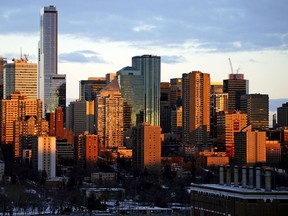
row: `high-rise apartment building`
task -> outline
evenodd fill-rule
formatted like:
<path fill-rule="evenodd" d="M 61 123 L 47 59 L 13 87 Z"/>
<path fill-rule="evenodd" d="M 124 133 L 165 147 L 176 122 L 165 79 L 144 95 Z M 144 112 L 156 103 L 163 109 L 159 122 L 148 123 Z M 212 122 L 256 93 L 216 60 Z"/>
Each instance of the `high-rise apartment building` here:
<path fill-rule="evenodd" d="M 123 68 L 117 72 L 117 77 L 122 97 L 123 97 L 124 101 L 124 130 L 126 131 L 130 128 L 137 125 L 137 123 L 143 123 L 144 101 L 143 93 L 144 91 L 144 79 L 143 75 L 141 75 L 140 71 L 135 68 L 131 67 L 125 67 Z"/>
<path fill-rule="evenodd" d="M 143 94 L 144 100 L 144 122 L 149 122 L 151 125 L 158 126 L 160 125 L 160 91 L 161 69 L 161 60 L 160 56 L 144 55 L 140 56 L 136 56 L 132 58 L 132 66 L 140 71 L 144 78 L 144 96 Z"/>
<path fill-rule="evenodd" d="M 40 31 L 40 39 L 38 47 L 38 98 L 43 101 L 43 117 L 44 113 L 55 112 L 56 107 L 60 107 L 64 110 L 66 103 L 66 75 L 58 75 L 58 12 L 54 6 L 48 6 L 50 7 L 45 7 L 41 10 Z"/>
<path fill-rule="evenodd" d="M 98 135 L 90 134 L 87 133 L 89 132 L 84 132 L 84 134 L 80 134 L 78 137 L 77 144 L 75 149 L 77 157 L 77 163 L 80 167 L 89 168 L 93 168 L 98 160 L 98 153 L 99 149 L 98 140 Z"/>
<path fill-rule="evenodd" d="M 266 161 L 266 132 L 264 131 L 252 131 L 252 129 L 251 125 L 250 125 L 245 128 L 239 132 L 235 132 L 234 136 L 235 148 L 235 163 L 239 165 L 253 165 L 256 163 L 265 163 Z"/>
<path fill-rule="evenodd" d="M 95 125 L 96 133 L 99 138 L 99 145 L 108 148 L 117 148 L 123 144 L 123 112 L 124 100 L 121 94 L 120 88 L 117 79 L 113 79 L 104 89 L 103 88 L 95 101 Z"/>
<path fill-rule="evenodd" d="M 171 131 L 171 115 L 170 96 L 170 83 L 168 82 L 161 82 L 160 85 L 160 124 L 163 133 L 170 133 Z"/>
<path fill-rule="evenodd" d="M 133 147 L 132 151 L 133 165 L 134 169 L 140 172 L 144 172 L 145 168 L 149 171 L 160 173 L 161 169 L 161 130 L 160 126 L 153 126 L 148 123 L 143 123 L 133 128 Z"/>
<path fill-rule="evenodd" d="M 232 112 L 233 111 L 226 112 L 223 111 L 218 113 L 217 118 L 217 138 L 218 146 L 217 146 L 220 151 L 222 151 L 226 150 L 227 155 L 230 157 L 234 157 L 234 134 L 235 132 L 239 132 L 244 128 L 247 126 L 247 114 L 245 113 L 241 113 L 240 111 L 236 111 Z"/>
<path fill-rule="evenodd" d="M 229 79 L 223 80 L 223 93 L 228 93 L 228 110 L 231 111 L 236 110 L 240 110 L 240 101 L 241 95 L 244 95 L 249 94 L 249 81 L 244 79 L 244 74 L 229 74 Z"/>
<path fill-rule="evenodd" d="M 277 108 L 277 127 L 287 127 L 288 125 L 288 102 L 283 104 L 282 105 L 282 106 Z"/>
<path fill-rule="evenodd" d="M 3 87 L 3 83 L 4 85 L 3 81 L 4 67 L 4 66 L 7 62 L 7 59 L 5 58 L 0 58 L 0 100 L 4 99 L 3 98 L 3 90 L 4 92 Z"/>
<path fill-rule="evenodd" d="M 97 97 L 97 96 L 101 90 L 102 89 L 106 86 L 106 78 L 104 77 L 89 77 L 88 80 L 81 80 L 80 83 L 79 88 L 80 86 L 79 92 L 79 96 L 80 100 L 84 100 L 89 101 L 95 100 Z"/>
<path fill-rule="evenodd" d="M 179 136 L 182 132 L 182 106 L 178 107 L 173 107 L 171 111 L 171 132 L 175 134 L 179 134 Z"/>
<path fill-rule="evenodd" d="M 13 63 L 9 63 L 5 64 L 4 68 L 3 81 L 4 79 L 3 88 L 3 96 L 5 99 L 7 98 L 16 91 L 18 91 L 22 94 L 26 94 L 28 99 L 37 99 L 37 64 L 35 63 L 30 63 L 27 58 L 22 58 L 20 59 L 13 59 Z"/>
<path fill-rule="evenodd" d="M 198 148 L 195 150 L 201 150 L 203 146 L 208 145 L 208 140 L 210 128 L 210 74 L 199 72 L 201 71 L 194 71 L 187 74 L 182 74 L 183 94 L 183 119 L 182 123 L 183 129 L 183 142 L 185 146 L 194 148 L 194 147 Z"/>
<path fill-rule="evenodd" d="M 56 176 L 56 137 L 46 135 L 42 135 L 44 136 L 33 137 L 32 150 L 32 165 L 35 170 L 42 172 L 46 172 L 47 177 L 51 178 L 55 178 Z"/>
<path fill-rule="evenodd" d="M 70 106 L 69 113 L 69 125 L 67 125 L 67 128 L 72 130 L 73 131 L 75 136 L 82 134 L 86 131 L 90 134 L 94 134 L 94 126 L 95 122 L 94 117 L 95 112 L 94 111 L 94 101 L 76 100 L 78 101 L 71 102 L 69 106 Z"/>
<path fill-rule="evenodd" d="M 251 125 L 253 130 L 267 131 L 269 128 L 269 96 L 266 94 L 251 94 L 247 95 L 242 95 L 240 99 L 241 99 L 241 105 L 240 110 L 248 114 L 247 115 L 248 125 Z"/>
<path fill-rule="evenodd" d="M 1 140 L 2 144 L 12 144 L 13 142 L 13 130 L 14 132 L 13 125 L 14 121 L 19 120 L 24 120 L 28 116 L 35 116 L 36 119 L 41 119 L 42 115 L 42 101 L 38 99 L 28 99 L 27 95 L 24 95 L 19 92 L 15 92 L 8 98 L 10 99 L 4 99 L 0 101 L 0 108 L 1 114 L 0 118 L 1 128 L 0 126 L 1 132 Z"/>
<path fill-rule="evenodd" d="M 56 139 L 63 139 L 64 133 L 64 115 L 63 111 L 61 107 L 57 107 L 59 108 L 56 108 L 55 112 L 47 113 L 46 115 L 46 119 L 49 123 L 49 135 L 52 136 L 56 136 Z"/>

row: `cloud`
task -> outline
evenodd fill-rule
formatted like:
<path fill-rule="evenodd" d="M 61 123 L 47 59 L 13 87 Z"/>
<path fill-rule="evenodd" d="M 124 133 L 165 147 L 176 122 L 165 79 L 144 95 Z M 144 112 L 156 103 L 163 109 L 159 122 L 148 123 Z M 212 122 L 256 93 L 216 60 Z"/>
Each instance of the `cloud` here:
<path fill-rule="evenodd" d="M 21 10 L 16 8 L 16 9 L 15 8 L 11 9 L 4 10 L 1 12 L 1 16 L 0 17 L 4 18 L 5 20 L 12 19 L 12 17 L 20 13 L 21 11 Z"/>
<path fill-rule="evenodd" d="M 94 62 L 101 63 L 105 63 L 105 61 L 100 57 L 98 53 L 90 50 L 78 50 L 80 51 L 76 51 L 68 53 L 61 53 L 59 56 L 59 62 L 64 63 L 68 62 L 75 63 L 89 63 Z"/>
<path fill-rule="evenodd" d="M 155 28 L 157 27 L 153 25 L 143 24 L 144 25 L 139 25 L 133 28 L 133 31 L 137 32 L 150 31 L 154 29 Z"/>
<path fill-rule="evenodd" d="M 171 56 L 161 56 L 161 61 L 162 63 L 171 64 L 182 63 L 186 61 L 186 59 L 182 56 L 178 56 L 175 55 Z"/>

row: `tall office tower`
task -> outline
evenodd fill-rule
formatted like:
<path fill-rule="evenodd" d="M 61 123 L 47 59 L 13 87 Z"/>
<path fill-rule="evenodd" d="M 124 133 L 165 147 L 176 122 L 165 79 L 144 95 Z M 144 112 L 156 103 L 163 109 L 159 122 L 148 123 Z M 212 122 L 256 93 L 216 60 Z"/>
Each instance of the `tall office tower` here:
<path fill-rule="evenodd" d="M 171 131 L 172 133 L 181 135 L 182 131 L 182 106 L 178 107 L 176 107 L 172 108 L 171 113 Z"/>
<path fill-rule="evenodd" d="M 98 135 L 101 147 L 112 148 L 117 148 L 123 144 L 123 112 L 124 100 L 121 94 L 120 88 L 117 79 L 114 79 L 102 90 L 95 101 L 95 120 L 96 134 Z"/>
<path fill-rule="evenodd" d="M 153 172 L 160 173 L 161 169 L 161 130 L 160 126 L 153 126 L 148 123 L 144 123 L 132 128 L 133 137 L 133 141 L 132 157 L 133 165 L 134 169 L 142 173 L 144 172 L 145 168 L 149 171 Z"/>
<path fill-rule="evenodd" d="M 228 110 L 230 111 L 236 110 L 240 110 L 240 99 L 241 95 L 244 95 L 249 94 L 249 81 L 244 79 L 244 74 L 229 74 L 229 79 L 225 80 L 223 80 L 223 93 L 228 93 Z"/>
<path fill-rule="evenodd" d="M 269 166 L 277 166 L 281 160 L 281 145 L 279 141 L 277 140 L 267 140 L 266 138 L 266 164 Z"/>
<path fill-rule="evenodd" d="M 94 101 L 90 101 L 78 100 L 77 101 L 71 102 L 69 106 L 70 106 L 69 121 L 69 125 L 67 125 L 67 128 L 72 130 L 73 131 L 75 136 L 82 134 L 86 131 L 90 134 L 94 134 L 94 123 L 95 125 L 94 118 L 94 113 L 95 115 L 94 108 Z"/>
<path fill-rule="evenodd" d="M 14 158 L 17 159 L 19 158 L 24 160 L 22 161 L 30 161 L 31 157 L 32 145 L 32 137 L 34 136 L 47 135 L 49 131 L 49 126 L 48 121 L 47 121 L 43 119 L 39 119 L 35 116 L 26 116 L 25 120 L 24 118 L 20 119 L 14 121 L 13 138 L 13 144 Z M 42 108 L 41 104 L 38 105 Z"/>
<path fill-rule="evenodd" d="M 74 146 L 77 147 L 73 150 L 77 151 L 75 153 L 77 156 L 77 163 L 80 167 L 87 168 L 91 168 L 96 167 L 96 164 L 98 160 L 98 153 L 99 149 L 98 140 L 98 135 L 90 134 L 88 132 L 84 132 L 84 134 L 82 134 L 78 135 L 77 145 Z"/>
<path fill-rule="evenodd" d="M 226 93 L 219 94 L 221 93 L 217 94 L 212 94 L 210 98 L 210 132 L 211 138 L 216 138 L 217 136 L 217 116 L 219 113 L 220 112 L 224 111 L 224 112 L 228 111 L 228 94 Z"/>
<path fill-rule="evenodd" d="M 0 101 L 1 105 L 0 106 L 1 114 L 0 118 L 1 128 L 0 126 L 1 132 L 1 140 L 2 144 L 12 144 L 13 140 L 13 122 L 17 120 L 23 120 L 28 116 L 34 116 L 38 119 L 41 119 L 42 115 L 42 101 L 38 99 L 28 99 L 27 95 L 24 95 L 19 92 L 14 92 L 10 97 L 9 99 L 4 99 Z"/>
<path fill-rule="evenodd" d="M 106 85 L 106 78 L 102 77 L 89 77 L 88 80 L 83 80 L 79 81 L 80 83 L 79 88 L 80 86 L 79 93 L 79 98 L 82 100 L 90 101 L 95 100 L 101 89 L 105 87 Z"/>
<path fill-rule="evenodd" d="M 173 107 L 177 106 L 178 107 L 182 106 L 182 78 L 172 78 L 174 79 L 170 79 L 170 106 Z"/>
<path fill-rule="evenodd" d="M 140 71 L 144 78 L 144 122 L 148 122 L 154 126 L 160 126 L 160 91 L 161 69 L 161 58 L 158 56 L 146 55 L 141 56 L 136 56 L 132 58 L 132 66 Z"/>
<path fill-rule="evenodd" d="M 242 95 L 240 99 L 241 99 L 241 101 L 240 110 L 246 113 L 247 113 L 248 125 L 251 125 L 253 130 L 267 131 L 269 128 L 269 96 L 266 94 L 250 94 L 248 95 Z"/>
<path fill-rule="evenodd" d="M 55 112 L 56 107 L 60 107 L 64 110 L 66 103 L 66 75 L 58 75 L 58 12 L 54 6 L 48 6 L 50 7 L 45 7 L 41 10 L 40 33 L 40 39 L 38 47 L 38 98 L 43 101 L 43 117 L 45 113 Z"/>
<path fill-rule="evenodd" d="M 4 85 L 3 81 L 4 67 L 4 66 L 7 62 L 7 59 L 5 58 L 0 58 L 0 100 L 4 99 L 3 98 L 3 90 L 4 92 L 3 87 L 3 83 Z"/>
<path fill-rule="evenodd" d="M 233 111 L 225 112 L 223 111 L 218 113 L 217 118 L 217 136 L 218 146 L 217 146 L 220 151 L 222 151 L 226 150 L 227 155 L 230 157 L 234 157 L 234 134 L 235 132 L 239 132 L 244 128 L 247 126 L 247 115 L 246 113 L 242 113 L 239 111 Z"/>
<path fill-rule="evenodd" d="M 3 85 L 4 87 L 4 91 L 3 96 L 6 100 L 10 95 L 16 91 L 20 91 L 23 94 L 27 95 L 28 99 L 37 99 L 37 64 L 35 63 L 29 63 L 27 58 L 22 58 L 20 59 L 13 59 L 13 63 L 9 63 L 5 64 L 4 69 L 4 75 L 3 77 L 4 81 Z"/>
<path fill-rule="evenodd" d="M 137 125 L 139 123 L 143 123 L 144 101 L 143 93 L 144 91 L 144 79 L 143 75 L 141 75 L 140 71 L 135 68 L 131 67 L 125 67 L 123 68 L 117 72 L 117 77 L 122 97 L 124 98 L 124 130 L 126 131 L 130 128 Z"/>
<path fill-rule="evenodd" d="M 265 163 L 266 161 L 266 132 L 264 131 L 252 131 L 252 129 L 251 125 L 238 132 L 235 132 L 234 136 L 235 142 L 235 163 L 239 165 L 253 165 L 256 163 Z"/>
<path fill-rule="evenodd" d="M 45 171 L 48 178 L 52 178 L 56 177 L 56 137 L 45 135 L 37 137 L 33 137 L 32 148 L 32 163 L 33 169 L 37 170 L 37 171 L 41 172 Z"/>
<path fill-rule="evenodd" d="M 116 74 L 114 73 L 107 73 L 105 77 L 106 77 L 106 85 L 107 85 L 113 80 L 116 78 Z"/>
<path fill-rule="evenodd" d="M 284 103 L 286 104 L 282 104 L 282 107 L 278 107 L 277 110 L 277 127 L 287 127 L 288 125 L 288 102 Z"/>
<path fill-rule="evenodd" d="M 210 129 L 210 74 L 199 72 L 201 71 L 194 71 L 187 74 L 182 74 L 183 94 L 183 143 L 187 149 L 193 149 L 196 147 L 196 151 L 200 150 L 201 152 L 203 146 L 208 145 L 208 140 Z"/>
<path fill-rule="evenodd" d="M 170 97 L 170 83 L 168 82 L 161 82 L 160 85 L 160 127 L 162 128 L 162 132 L 165 133 L 170 133 L 171 131 L 171 116 Z"/>

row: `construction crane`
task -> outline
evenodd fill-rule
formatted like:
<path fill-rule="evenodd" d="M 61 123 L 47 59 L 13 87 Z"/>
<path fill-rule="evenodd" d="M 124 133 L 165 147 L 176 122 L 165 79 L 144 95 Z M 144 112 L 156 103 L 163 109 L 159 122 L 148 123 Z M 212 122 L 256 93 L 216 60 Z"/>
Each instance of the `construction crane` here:
<path fill-rule="evenodd" d="M 234 73 L 232 65 L 231 59 L 229 58 L 230 67 L 232 75 L 233 73 L 234 75 Z"/>

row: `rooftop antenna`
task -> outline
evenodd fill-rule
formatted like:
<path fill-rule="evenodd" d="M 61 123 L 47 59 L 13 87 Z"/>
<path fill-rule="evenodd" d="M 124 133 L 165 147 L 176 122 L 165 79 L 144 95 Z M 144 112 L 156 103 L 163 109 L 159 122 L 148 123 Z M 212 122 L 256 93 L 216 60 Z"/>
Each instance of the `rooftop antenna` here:
<path fill-rule="evenodd" d="M 229 58 L 230 67 L 232 75 L 233 73 L 234 75 L 234 73 L 232 65 L 231 59 Z"/>

